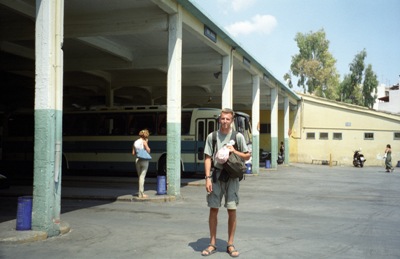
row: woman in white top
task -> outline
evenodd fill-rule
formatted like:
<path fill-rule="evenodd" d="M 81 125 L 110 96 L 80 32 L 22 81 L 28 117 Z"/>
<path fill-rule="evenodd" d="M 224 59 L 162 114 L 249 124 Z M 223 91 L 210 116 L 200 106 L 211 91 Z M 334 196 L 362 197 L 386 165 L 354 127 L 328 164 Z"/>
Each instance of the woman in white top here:
<path fill-rule="evenodd" d="M 139 188 L 138 197 L 141 198 L 149 198 L 147 197 L 149 196 L 144 194 L 144 186 L 145 178 L 149 165 L 149 160 L 147 160 L 141 159 L 136 157 L 136 170 L 138 175 L 139 181 Z M 139 136 L 140 138 L 135 141 L 133 145 L 132 152 L 132 154 L 134 157 L 139 149 L 144 149 L 149 153 L 151 151 L 148 144 L 149 131 L 146 129 L 139 131 Z"/>

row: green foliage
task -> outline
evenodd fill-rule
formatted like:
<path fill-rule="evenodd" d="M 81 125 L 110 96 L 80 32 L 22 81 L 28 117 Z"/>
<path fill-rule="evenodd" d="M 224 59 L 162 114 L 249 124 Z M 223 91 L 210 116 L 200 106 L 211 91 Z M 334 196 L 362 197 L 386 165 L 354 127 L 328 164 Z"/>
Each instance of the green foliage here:
<path fill-rule="evenodd" d="M 297 85 L 303 88 L 305 93 L 314 94 L 321 97 L 325 97 L 329 99 L 337 99 L 337 88 L 339 84 L 339 75 L 335 67 L 336 61 L 329 51 L 329 42 L 326 38 L 325 31 L 322 29 L 314 33 L 312 32 L 307 34 L 297 33 L 295 39 L 296 42 L 299 49 L 299 54 L 292 56 L 291 72 L 284 75 L 285 80 L 290 80 L 289 86 L 292 86 L 290 73 L 298 78 L 298 82 Z"/>
<path fill-rule="evenodd" d="M 293 88 L 292 80 L 291 77 L 291 73 L 289 72 L 285 74 L 284 77 L 285 82 L 287 82 L 287 83 L 289 87 L 289 88 Z"/>
<path fill-rule="evenodd" d="M 365 69 L 364 63 L 367 53 L 365 49 L 357 53 L 349 67 L 351 73 L 346 75 L 341 83 L 335 66 L 336 61 L 329 51 L 329 42 L 326 38 L 325 32 L 322 28 L 321 30 L 304 34 L 300 33 L 296 34 L 295 40 L 299 49 L 299 53 L 293 56 L 290 71 L 284 75 L 284 79 L 290 88 L 293 88 L 292 76 L 298 77 L 297 85 L 302 88 L 304 93 L 309 93 L 318 96 L 333 100 L 340 100 L 344 102 L 367 107 L 372 108 L 377 97 L 376 93 L 378 84 L 377 75 L 373 72 L 371 64 Z"/>
<path fill-rule="evenodd" d="M 364 78 L 362 91 L 364 98 L 363 102 L 363 106 L 367 107 L 372 108 L 374 104 L 377 97 L 377 87 L 379 83 L 376 75 L 373 71 L 371 66 L 373 65 L 369 64 L 365 72 L 365 76 Z M 371 94 L 374 93 L 374 95 Z"/>
<path fill-rule="evenodd" d="M 367 107 L 372 108 L 375 101 L 377 97 L 376 93 L 377 91 L 378 82 L 377 77 L 373 71 L 371 64 L 368 65 L 367 69 L 365 69 L 364 61 L 367 55 L 365 48 L 355 56 L 353 60 L 349 65 L 351 74 L 345 75 L 344 79 L 340 85 L 341 98 L 345 102 L 353 104 Z M 374 95 L 371 94 L 375 91 Z"/>

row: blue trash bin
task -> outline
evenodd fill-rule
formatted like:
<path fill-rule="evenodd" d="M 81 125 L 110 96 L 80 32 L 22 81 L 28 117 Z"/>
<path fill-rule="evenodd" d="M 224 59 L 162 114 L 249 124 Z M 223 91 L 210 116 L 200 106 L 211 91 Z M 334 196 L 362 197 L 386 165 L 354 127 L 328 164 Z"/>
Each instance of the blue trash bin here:
<path fill-rule="evenodd" d="M 18 198 L 17 214 L 16 225 L 16 230 L 31 230 L 32 209 L 32 196 L 23 196 Z"/>
<path fill-rule="evenodd" d="M 246 174 L 251 174 L 252 172 L 252 167 L 251 169 L 252 165 L 251 163 L 246 163 Z"/>
<path fill-rule="evenodd" d="M 157 195 L 162 195 L 166 194 L 166 176 L 157 176 Z"/>
<path fill-rule="evenodd" d="M 270 160 L 266 160 L 265 168 L 270 168 L 271 167 Z"/>

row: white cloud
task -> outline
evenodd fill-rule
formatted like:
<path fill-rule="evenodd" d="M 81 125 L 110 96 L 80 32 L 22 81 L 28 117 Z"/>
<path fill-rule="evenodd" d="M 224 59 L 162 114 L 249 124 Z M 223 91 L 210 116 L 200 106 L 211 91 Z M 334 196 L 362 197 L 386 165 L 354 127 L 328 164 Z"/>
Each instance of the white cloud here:
<path fill-rule="evenodd" d="M 235 12 L 242 11 L 244 9 L 246 9 L 252 5 L 257 1 L 255 0 L 232 0 L 231 5 L 232 3 L 232 7 Z"/>
<path fill-rule="evenodd" d="M 237 22 L 233 24 L 226 26 L 225 28 L 228 32 L 234 36 L 242 35 L 246 35 L 256 32 L 254 33 L 265 34 L 269 34 L 274 30 L 277 25 L 277 21 L 275 17 L 270 15 L 257 15 L 253 17 L 252 17 L 250 21 L 245 21 Z"/>

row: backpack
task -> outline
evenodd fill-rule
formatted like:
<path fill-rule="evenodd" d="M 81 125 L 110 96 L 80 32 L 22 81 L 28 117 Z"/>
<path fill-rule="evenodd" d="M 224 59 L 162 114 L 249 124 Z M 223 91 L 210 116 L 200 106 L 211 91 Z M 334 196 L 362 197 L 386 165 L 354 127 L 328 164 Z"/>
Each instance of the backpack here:
<path fill-rule="evenodd" d="M 246 171 L 246 167 L 244 162 L 242 158 L 236 154 L 232 152 L 229 156 L 228 160 L 223 164 L 223 168 L 229 176 L 231 178 L 239 178 L 239 182 L 240 181 L 244 178 L 244 175 Z M 213 157 L 217 140 L 217 131 L 212 132 L 213 152 Z M 234 146 L 236 150 L 238 150 L 237 141 L 236 137 L 237 133 L 236 131 L 232 131 L 231 140 L 234 140 L 235 142 Z"/>

